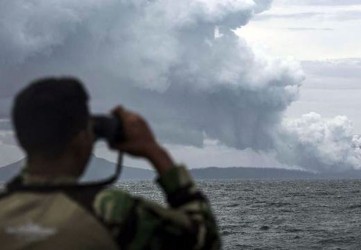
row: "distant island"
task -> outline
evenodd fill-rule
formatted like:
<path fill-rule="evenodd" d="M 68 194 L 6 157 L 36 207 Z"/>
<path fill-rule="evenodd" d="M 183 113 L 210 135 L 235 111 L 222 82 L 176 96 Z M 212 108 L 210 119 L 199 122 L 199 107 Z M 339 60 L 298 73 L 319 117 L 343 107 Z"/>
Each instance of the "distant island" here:
<path fill-rule="evenodd" d="M 109 161 L 101 158 L 93 157 L 86 171 L 82 177 L 82 181 L 87 181 L 104 179 L 111 176 L 115 173 L 115 163 Z M 122 179 L 133 180 L 146 180 L 155 178 L 155 174 L 154 171 L 145 169 L 124 166 L 122 170 L 121 177 Z M 15 176 L 20 172 L 24 165 L 24 160 L 21 160 L 14 163 L 1 167 L 0 168 L 0 182 L 5 182 L 9 180 Z"/>
<path fill-rule="evenodd" d="M 208 167 L 206 168 L 198 168 L 190 169 L 192 176 L 197 179 L 248 179 L 271 180 L 284 180 L 317 179 L 361 179 L 361 171 L 357 170 L 350 170 L 338 173 L 314 173 L 300 170 L 296 170 L 276 168 L 261 168 L 239 167 L 229 167 L 225 168 L 215 167 Z M 84 181 L 104 179 L 112 175 L 115 171 L 115 163 L 109 161 L 101 158 L 93 157 L 87 170 L 81 179 Z M 155 172 L 152 170 L 124 166 L 120 179 L 129 180 L 151 180 L 155 178 Z M 24 164 L 23 160 L 21 160 L 0 168 L 0 182 L 5 182 L 15 176 L 20 171 Z"/>

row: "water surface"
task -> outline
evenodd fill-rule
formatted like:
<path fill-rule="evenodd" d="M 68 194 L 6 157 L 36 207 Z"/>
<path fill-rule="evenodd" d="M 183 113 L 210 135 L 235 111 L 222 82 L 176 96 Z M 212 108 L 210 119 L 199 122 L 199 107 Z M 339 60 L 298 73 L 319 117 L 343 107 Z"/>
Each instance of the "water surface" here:
<path fill-rule="evenodd" d="M 222 181 L 209 181 L 199 181 L 199 187 L 207 194 L 217 218 L 223 241 L 224 249 L 361 249 L 361 181 L 357 180 L 287 181 L 246 181 L 242 180 Z M 163 195 L 152 181 L 124 181 L 118 186 L 128 190 L 134 194 L 146 197 L 156 201 L 164 201 Z"/>

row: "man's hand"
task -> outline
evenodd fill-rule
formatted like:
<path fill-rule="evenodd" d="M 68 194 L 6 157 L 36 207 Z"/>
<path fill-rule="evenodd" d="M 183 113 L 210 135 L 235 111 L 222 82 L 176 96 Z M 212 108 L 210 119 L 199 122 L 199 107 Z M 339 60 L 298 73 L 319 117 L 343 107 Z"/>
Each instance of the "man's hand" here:
<path fill-rule="evenodd" d="M 114 146 L 114 148 L 120 151 L 125 152 L 133 156 L 146 158 L 151 162 L 160 175 L 162 174 L 175 165 L 167 152 L 157 142 L 150 128 L 144 118 L 137 114 L 126 110 L 118 105 L 112 112 L 121 119 L 123 127 L 125 137 L 125 141 L 119 144 Z"/>

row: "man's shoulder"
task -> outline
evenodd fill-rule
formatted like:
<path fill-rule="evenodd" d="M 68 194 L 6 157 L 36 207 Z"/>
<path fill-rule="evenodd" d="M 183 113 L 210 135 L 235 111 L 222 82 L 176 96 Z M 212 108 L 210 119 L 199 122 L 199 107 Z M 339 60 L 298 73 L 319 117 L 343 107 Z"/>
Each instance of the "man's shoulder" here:
<path fill-rule="evenodd" d="M 134 206 L 136 199 L 127 192 L 121 189 L 112 188 L 108 188 L 102 190 L 98 192 L 94 199 L 93 206 L 95 213 L 106 221 L 113 222 L 122 222 L 127 214 L 131 211 Z"/>

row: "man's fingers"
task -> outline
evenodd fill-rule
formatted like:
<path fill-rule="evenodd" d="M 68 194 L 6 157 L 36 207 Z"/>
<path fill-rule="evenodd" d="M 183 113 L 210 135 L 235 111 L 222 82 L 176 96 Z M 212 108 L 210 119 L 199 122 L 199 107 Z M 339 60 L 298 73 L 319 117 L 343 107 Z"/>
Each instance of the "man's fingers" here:
<path fill-rule="evenodd" d="M 125 120 L 135 122 L 133 121 L 138 121 L 140 117 L 138 114 L 128 110 L 123 107 L 124 106 L 118 105 L 120 106 L 116 106 L 112 111 L 112 114 L 119 116 L 124 122 Z"/>
<path fill-rule="evenodd" d="M 118 151 L 127 153 L 133 156 L 139 156 L 139 152 L 141 151 L 141 147 L 138 145 L 131 143 L 122 143 L 121 145 L 117 145 L 116 148 Z"/>
<path fill-rule="evenodd" d="M 129 154 L 135 156 L 141 156 L 146 157 L 149 148 L 157 144 L 152 133 L 147 123 L 143 117 L 138 114 L 131 111 L 126 110 L 121 106 L 116 106 L 112 111 L 113 114 L 120 118 L 123 124 L 123 128 L 125 137 L 125 141 L 119 144 L 113 146 L 113 148 L 118 150 Z"/>
<path fill-rule="evenodd" d="M 120 105 L 116 106 L 115 108 L 113 108 L 111 112 L 113 115 L 120 116 L 121 119 L 124 115 L 125 109 Z"/>

